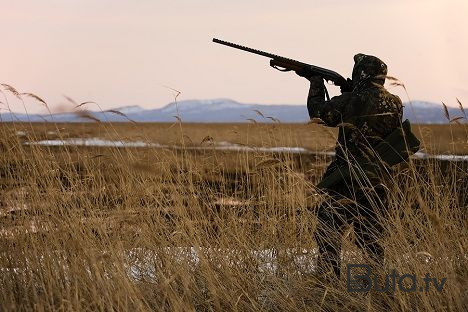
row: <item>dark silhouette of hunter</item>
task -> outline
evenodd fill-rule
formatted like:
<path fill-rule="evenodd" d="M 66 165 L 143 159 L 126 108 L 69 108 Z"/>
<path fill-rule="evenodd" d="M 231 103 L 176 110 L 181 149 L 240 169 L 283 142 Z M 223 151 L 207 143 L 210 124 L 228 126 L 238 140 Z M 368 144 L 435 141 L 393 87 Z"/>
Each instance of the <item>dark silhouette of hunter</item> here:
<path fill-rule="evenodd" d="M 357 244 L 368 252 L 374 264 L 383 264 L 383 249 L 379 241 L 384 228 L 377 218 L 379 211 L 387 208 L 387 189 L 384 182 L 389 177 L 390 167 L 408 159 L 409 155 L 419 150 L 419 141 L 411 131 L 409 120 L 402 122 L 402 102 L 398 97 L 389 93 L 384 87 L 387 70 L 386 64 L 376 57 L 363 54 L 355 54 L 352 81 L 331 70 L 252 48 L 213 38 L 213 42 L 265 57 L 270 58 L 270 66 L 282 72 L 293 71 L 310 81 L 310 88 L 307 103 L 310 118 L 320 118 L 327 126 L 339 128 L 335 159 L 328 167 L 318 186 L 330 195 L 326 201 L 322 203 L 318 210 L 318 224 L 315 236 L 321 254 L 319 265 L 322 269 L 327 267 L 339 277 L 340 273 L 341 238 L 345 225 L 353 223 L 356 234 Z M 342 94 L 326 101 L 327 93 L 324 84 L 324 79 L 332 82 L 341 88 Z"/>
<path fill-rule="evenodd" d="M 407 146 L 401 146 L 401 141 L 405 142 L 405 131 L 411 139 L 412 151 L 417 150 L 419 143 L 410 132 L 408 121 L 406 130 L 402 130 L 402 118 L 403 106 L 399 97 L 388 92 L 384 87 L 385 78 L 387 74 L 387 66 L 378 57 L 358 53 L 355 57 L 352 78 L 347 89 L 342 88 L 342 95 L 325 100 L 325 88 L 323 78 L 306 71 L 296 71 L 297 74 L 308 79 L 310 83 L 307 105 L 310 118 L 320 118 L 328 127 L 340 127 L 336 147 L 336 157 L 328 167 L 318 186 L 331 195 L 321 205 L 318 210 L 318 223 L 315 236 L 319 249 L 319 270 L 333 271 L 339 279 L 340 271 L 341 240 L 344 228 L 351 223 L 354 227 L 357 245 L 368 253 L 374 265 L 383 263 L 383 249 L 379 241 L 384 230 L 382 225 L 377 218 L 378 211 L 387 208 L 387 191 L 385 184 L 391 166 L 407 158 Z"/>

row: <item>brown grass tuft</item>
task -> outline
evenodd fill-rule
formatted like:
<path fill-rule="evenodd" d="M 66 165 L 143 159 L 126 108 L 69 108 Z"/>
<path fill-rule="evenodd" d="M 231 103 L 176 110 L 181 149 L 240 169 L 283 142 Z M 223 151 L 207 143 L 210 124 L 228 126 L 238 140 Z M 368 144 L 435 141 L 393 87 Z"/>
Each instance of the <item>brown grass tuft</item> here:
<path fill-rule="evenodd" d="M 36 95 L 32 93 L 21 93 L 21 95 L 25 95 L 32 98 L 36 100 L 42 104 L 47 107 L 47 104 L 43 99 Z"/>
<path fill-rule="evenodd" d="M 0 86 L 1 84 L 4 88 L 6 90 L 13 94 L 13 95 L 19 99 L 21 99 L 20 93 L 12 86 L 8 84 L 4 83 L 1 83 Z"/>
<path fill-rule="evenodd" d="M 137 123 L 135 121 L 131 119 L 125 114 L 121 112 L 116 110 L 110 109 L 111 110 L 107 110 L 104 112 L 108 112 L 119 115 L 126 118 L 128 120 L 133 123 Z"/>
<path fill-rule="evenodd" d="M 443 101 L 442 103 L 444 111 L 444 114 L 447 120 L 450 121 L 450 117 L 448 109 L 445 103 Z"/>
<path fill-rule="evenodd" d="M 459 105 L 459 107 L 463 114 L 466 120 L 466 117 L 467 119 L 466 113 L 463 106 L 461 102 L 457 97 L 456 100 Z"/>
<path fill-rule="evenodd" d="M 92 113 L 86 110 L 81 110 L 74 113 L 81 118 L 87 119 L 98 122 L 101 122 L 101 120 L 100 120 L 94 116 L 93 115 Z"/>

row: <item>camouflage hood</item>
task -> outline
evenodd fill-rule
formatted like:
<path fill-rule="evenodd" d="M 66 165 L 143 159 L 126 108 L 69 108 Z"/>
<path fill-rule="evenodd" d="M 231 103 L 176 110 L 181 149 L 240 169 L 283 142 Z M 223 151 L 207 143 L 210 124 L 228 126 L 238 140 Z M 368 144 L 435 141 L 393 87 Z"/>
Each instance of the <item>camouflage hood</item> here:
<path fill-rule="evenodd" d="M 355 88 L 358 86 L 367 85 L 367 81 L 368 82 L 376 83 L 380 85 L 383 85 L 385 81 L 385 77 L 387 74 L 387 65 L 382 61 L 378 58 L 374 56 L 362 54 L 356 54 L 354 57 L 354 65 L 352 75 L 353 87 Z"/>

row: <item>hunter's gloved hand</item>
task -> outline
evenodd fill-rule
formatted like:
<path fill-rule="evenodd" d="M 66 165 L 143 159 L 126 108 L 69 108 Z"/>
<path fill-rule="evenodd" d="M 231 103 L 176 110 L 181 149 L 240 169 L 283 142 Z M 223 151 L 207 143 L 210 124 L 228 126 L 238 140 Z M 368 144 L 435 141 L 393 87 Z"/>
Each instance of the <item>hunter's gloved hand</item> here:
<path fill-rule="evenodd" d="M 317 75 L 314 75 L 308 78 L 310 84 L 308 97 L 311 97 L 318 96 L 322 98 L 325 96 L 325 88 L 324 81 L 322 77 Z"/>
<path fill-rule="evenodd" d="M 321 76 L 317 75 L 312 75 L 307 78 L 310 82 L 310 84 L 311 88 L 318 89 L 322 90 L 324 87 L 324 80 Z"/>
<path fill-rule="evenodd" d="M 347 79 L 347 85 L 345 86 L 340 86 L 340 89 L 341 93 L 348 92 L 352 92 L 353 86 L 352 88 L 353 83 L 352 85 L 352 80 L 348 78 Z"/>

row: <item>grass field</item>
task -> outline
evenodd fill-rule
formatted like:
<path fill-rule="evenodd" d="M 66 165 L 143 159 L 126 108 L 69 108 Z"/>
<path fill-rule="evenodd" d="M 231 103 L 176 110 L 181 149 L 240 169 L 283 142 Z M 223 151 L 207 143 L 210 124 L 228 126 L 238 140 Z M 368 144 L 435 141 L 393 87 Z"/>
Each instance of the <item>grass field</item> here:
<path fill-rule="evenodd" d="M 194 150 L 186 147 L 226 142 L 249 146 L 278 146 L 303 147 L 315 151 L 331 151 L 337 134 L 319 125 L 259 124 L 200 125 L 196 124 L 13 124 L 2 123 L 0 127 L 0 290 L 0 310 L 76 310 L 275 311 L 434 311 L 464 311 L 468 305 L 467 225 L 468 181 L 467 163 L 417 160 L 400 165 L 389 182 L 390 198 L 388 210 L 380 215 L 387 232 L 383 239 L 386 257 L 385 266 L 377 274 L 384 275 L 395 269 L 399 272 L 448 279 L 440 293 L 433 287 L 426 292 L 353 293 L 347 292 L 345 276 L 336 284 L 328 284 L 314 271 L 316 256 L 313 234 L 316 227 L 315 209 L 326 196 L 314 187 L 329 160 L 329 156 L 240 150 L 222 151 L 212 149 Z M 415 126 L 414 131 L 423 141 L 425 151 L 434 154 L 468 154 L 466 124 L 447 126 Z M 178 149 L 162 148 L 47 146 L 23 144 L 32 141 L 83 137 L 131 141 L 140 141 L 182 146 Z M 344 237 L 344 263 L 366 263 L 368 259 L 354 247 L 352 231 Z"/>
<path fill-rule="evenodd" d="M 48 123 L 31 123 L 7 124 L 3 127 L 8 135 L 16 135 L 19 131 L 21 140 L 35 140 L 69 138 L 90 138 L 94 137 L 112 140 L 137 141 L 154 142 L 167 145 L 183 145 L 187 146 L 208 145 L 213 142 L 226 142 L 250 146 L 258 146 L 273 147 L 277 146 L 302 147 L 314 151 L 333 151 L 336 140 L 337 132 L 335 128 L 329 128 L 315 124 L 265 124 L 259 123 L 223 124 L 171 123 L 95 123 L 91 122 L 82 124 L 64 123 L 60 124 Z M 445 154 L 468 155 L 468 125 L 455 123 L 448 125 L 413 125 L 413 131 L 422 142 L 422 150 L 430 154 Z"/>

